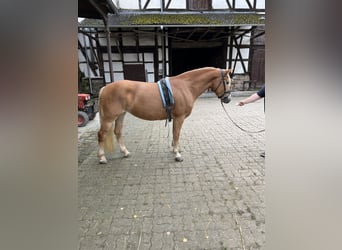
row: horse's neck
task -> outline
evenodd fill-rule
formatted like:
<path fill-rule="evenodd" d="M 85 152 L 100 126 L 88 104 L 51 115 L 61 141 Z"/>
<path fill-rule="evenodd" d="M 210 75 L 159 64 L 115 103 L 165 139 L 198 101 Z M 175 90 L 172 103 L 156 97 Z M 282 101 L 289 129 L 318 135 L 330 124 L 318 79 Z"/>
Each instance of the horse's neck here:
<path fill-rule="evenodd" d="M 197 74 L 192 72 L 191 76 L 190 74 L 189 76 L 191 80 L 192 81 L 187 81 L 188 87 L 190 89 L 193 94 L 194 98 L 196 98 L 198 97 L 204 92 L 208 89 L 210 88 L 212 80 L 216 77 L 216 72 L 211 70 L 212 71 L 207 71 L 203 73 L 199 72 Z"/>

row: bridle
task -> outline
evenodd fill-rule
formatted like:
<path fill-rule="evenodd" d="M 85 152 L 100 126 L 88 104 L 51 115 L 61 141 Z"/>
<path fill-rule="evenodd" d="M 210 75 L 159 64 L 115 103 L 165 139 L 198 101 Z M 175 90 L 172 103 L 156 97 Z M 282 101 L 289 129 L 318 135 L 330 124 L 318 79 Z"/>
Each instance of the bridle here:
<path fill-rule="evenodd" d="M 224 71 L 225 70 L 221 69 L 221 80 L 217 86 L 217 87 L 212 91 L 216 93 L 216 91 L 220 86 L 222 83 L 224 87 L 224 91 L 220 96 L 219 94 L 218 98 L 221 99 L 221 104 L 222 102 L 227 103 L 229 103 L 231 100 L 231 91 L 226 89 L 227 82 L 224 78 Z"/>
<path fill-rule="evenodd" d="M 233 124 L 241 130 L 247 133 L 260 133 L 265 131 L 265 129 L 260 130 L 256 131 L 250 131 L 243 128 L 238 125 L 231 117 L 226 110 L 223 104 L 224 103 L 229 103 L 231 100 L 231 91 L 226 89 L 227 82 L 224 78 L 224 71 L 225 70 L 221 69 L 221 81 L 213 91 L 216 93 L 216 91 L 220 86 L 223 82 L 224 90 L 224 91 L 222 95 L 218 96 L 219 99 L 221 99 L 221 103 L 222 107 L 226 114 Z M 227 97 L 226 94 L 229 94 Z"/>

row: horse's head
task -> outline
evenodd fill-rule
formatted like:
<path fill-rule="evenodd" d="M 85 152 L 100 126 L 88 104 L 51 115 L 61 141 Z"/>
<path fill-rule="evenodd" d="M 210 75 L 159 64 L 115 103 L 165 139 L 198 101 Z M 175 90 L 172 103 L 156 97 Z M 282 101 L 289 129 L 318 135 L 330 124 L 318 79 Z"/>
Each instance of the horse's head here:
<path fill-rule="evenodd" d="M 218 84 L 216 80 L 213 84 L 212 89 L 213 93 L 214 91 L 220 100 L 225 103 L 229 103 L 231 100 L 231 89 L 230 91 L 231 85 L 231 79 L 229 75 L 233 71 L 230 69 L 221 69 L 221 71 L 219 83 Z"/>

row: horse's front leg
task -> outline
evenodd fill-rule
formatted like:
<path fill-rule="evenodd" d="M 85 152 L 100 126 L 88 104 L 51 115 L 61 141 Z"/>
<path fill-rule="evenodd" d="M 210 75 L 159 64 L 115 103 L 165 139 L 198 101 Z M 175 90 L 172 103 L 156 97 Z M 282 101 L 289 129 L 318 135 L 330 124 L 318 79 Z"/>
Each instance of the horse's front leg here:
<path fill-rule="evenodd" d="M 124 155 L 124 157 L 129 157 L 130 153 L 125 146 L 122 137 L 122 135 L 123 121 L 126 113 L 124 112 L 116 119 L 115 123 L 115 127 L 114 132 L 116 136 L 116 138 L 119 144 L 121 153 L 125 154 Z"/>
<path fill-rule="evenodd" d="M 175 154 L 175 160 L 179 162 L 183 161 L 183 159 L 179 151 L 179 140 L 181 128 L 185 118 L 184 117 L 178 118 L 180 117 L 173 119 L 173 142 L 172 140 L 173 151 Z"/>

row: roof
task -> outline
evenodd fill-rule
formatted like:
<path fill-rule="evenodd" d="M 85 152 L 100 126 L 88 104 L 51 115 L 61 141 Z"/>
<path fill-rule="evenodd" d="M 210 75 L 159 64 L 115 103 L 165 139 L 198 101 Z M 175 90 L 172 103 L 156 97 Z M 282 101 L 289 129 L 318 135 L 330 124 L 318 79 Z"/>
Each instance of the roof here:
<path fill-rule="evenodd" d="M 109 13 L 115 14 L 117 10 L 116 11 L 115 7 L 111 1 L 103 0 L 78 0 L 78 17 L 88 18 L 97 19 L 102 19 L 103 17 L 101 13 L 101 12 L 106 15 Z"/>
<path fill-rule="evenodd" d="M 158 27 L 162 25 L 165 27 L 179 27 L 183 26 L 190 27 L 207 26 L 205 27 L 220 26 L 237 26 L 241 25 L 260 26 L 265 26 L 265 14 L 252 13 L 230 12 L 201 12 L 203 13 L 195 12 L 162 13 L 160 12 L 156 13 L 136 12 L 131 13 L 120 13 L 120 15 L 108 15 L 108 23 L 109 27 Z M 80 27 L 103 27 L 104 25 L 103 21 L 85 19 L 80 23 Z"/>

